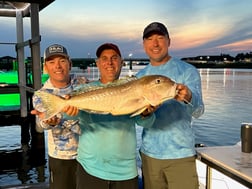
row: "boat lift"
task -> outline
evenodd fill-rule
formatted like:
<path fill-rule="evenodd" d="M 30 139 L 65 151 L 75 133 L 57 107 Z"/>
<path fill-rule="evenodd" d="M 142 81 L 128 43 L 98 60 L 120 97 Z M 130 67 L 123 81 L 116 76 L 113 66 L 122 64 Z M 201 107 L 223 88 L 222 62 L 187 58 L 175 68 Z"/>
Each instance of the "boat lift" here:
<path fill-rule="evenodd" d="M 31 94 L 36 90 L 40 89 L 42 85 L 42 78 L 40 48 L 40 44 L 41 38 L 39 28 L 39 12 L 55 0 L 20 0 L 12 1 L 14 0 L 4 1 L 0 1 L 0 17 L 16 17 L 16 32 L 17 42 L 5 42 L 0 41 L 0 45 L 15 45 L 16 54 L 16 58 L 18 63 L 18 84 L 12 85 L 5 84 L 1 84 L 0 89 L 0 94 L 20 93 L 20 109 L 11 114 L 10 111 L 6 117 L 1 122 L 1 124 L 7 122 L 7 125 L 17 124 L 21 126 L 21 138 L 22 150 L 25 151 L 25 147 L 30 143 L 31 145 L 31 149 L 40 151 L 41 157 L 45 157 L 45 150 L 44 133 L 40 133 L 36 132 L 35 127 L 35 116 L 31 116 L 30 112 L 32 107 L 31 98 Z M 28 78 L 32 81 L 28 83 L 27 78 L 27 74 L 25 64 L 25 47 L 30 48 L 31 58 L 31 71 L 32 77 Z M 24 38 L 24 33 L 23 18 L 26 17 L 30 17 L 31 38 L 25 41 Z M 9 124 L 10 120 L 12 122 Z"/>
<path fill-rule="evenodd" d="M 20 95 L 20 117 L 27 117 L 28 113 L 28 108 L 27 103 L 28 105 L 27 98 L 27 92 L 32 92 L 39 89 L 42 85 L 41 78 L 41 67 L 40 62 L 41 58 L 40 53 L 40 44 L 41 38 L 39 28 L 39 11 L 47 6 L 55 0 L 21 0 L 23 1 L 17 0 L 10 0 L 6 1 L 0 1 L 0 17 L 16 17 L 16 26 L 17 42 L 13 43 L 4 42 L 0 42 L 1 45 L 6 45 L 15 44 L 16 54 L 17 52 L 18 70 L 18 88 Z M 32 87 L 28 87 L 26 79 L 25 62 L 25 58 L 24 47 L 29 46 L 31 51 L 32 69 Z M 24 41 L 23 22 L 23 17 L 30 17 L 31 35 L 31 39 Z M 8 94 L 8 90 L 4 92 Z"/>

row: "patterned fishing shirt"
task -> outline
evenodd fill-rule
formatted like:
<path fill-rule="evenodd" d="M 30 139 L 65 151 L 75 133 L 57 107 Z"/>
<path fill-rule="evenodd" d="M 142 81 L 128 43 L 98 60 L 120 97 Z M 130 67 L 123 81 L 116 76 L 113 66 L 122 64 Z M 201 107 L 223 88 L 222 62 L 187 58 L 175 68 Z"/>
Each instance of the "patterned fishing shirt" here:
<path fill-rule="evenodd" d="M 70 117 L 63 113 L 60 113 L 56 115 L 61 120 L 59 124 L 55 126 L 51 126 L 47 124 L 42 121 L 37 117 L 36 121 L 37 127 L 43 128 L 43 129 L 47 130 L 48 148 L 48 156 L 59 159 L 75 159 L 77 155 L 77 150 L 79 138 L 81 131 L 79 125 L 79 121 L 77 117 Z M 53 94 L 64 97 L 65 95 L 69 94 L 79 85 L 87 83 L 87 79 L 85 77 L 81 77 L 73 74 L 70 75 L 71 79 L 70 84 L 64 88 L 56 88 L 51 84 L 50 78 L 46 81 L 44 85 L 40 90 L 46 91 Z M 33 105 L 35 109 L 43 113 L 45 110 L 42 103 L 40 98 L 34 94 L 33 99 Z"/>

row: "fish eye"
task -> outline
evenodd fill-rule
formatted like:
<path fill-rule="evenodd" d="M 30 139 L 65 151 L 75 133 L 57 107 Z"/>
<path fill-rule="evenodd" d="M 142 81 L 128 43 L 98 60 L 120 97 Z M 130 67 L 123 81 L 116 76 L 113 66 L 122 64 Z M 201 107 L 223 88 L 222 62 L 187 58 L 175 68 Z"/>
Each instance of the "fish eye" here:
<path fill-rule="evenodd" d="M 162 82 L 160 81 L 162 80 L 158 79 L 156 80 L 156 84 L 158 84 Z"/>

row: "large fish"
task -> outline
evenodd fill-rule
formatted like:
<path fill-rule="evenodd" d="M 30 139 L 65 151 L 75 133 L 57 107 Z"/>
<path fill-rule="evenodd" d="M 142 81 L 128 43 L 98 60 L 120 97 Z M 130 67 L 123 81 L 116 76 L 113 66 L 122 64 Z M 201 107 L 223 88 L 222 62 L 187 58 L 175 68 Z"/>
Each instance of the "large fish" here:
<path fill-rule="evenodd" d="M 69 100 L 60 97 L 41 90 L 34 93 L 41 98 L 42 104 L 46 111 L 44 112 L 45 114 L 44 120 L 48 119 L 60 112 L 65 106 L 69 105 L 74 106 L 81 110 L 94 113 L 105 114 L 120 115 L 131 114 L 131 116 L 139 115 L 150 105 L 155 106 L 159 105 L 165 101 L 174 98 L 176 94 L 176 83 L 169 78 L 164 76 L 158 75 L 151 75 L 147 76 L 144 76 L 138 79 L 133 79 L 123 82 L 117 82 L 100 87 L 95 87 L 87 91 L 79 89 Z"/>

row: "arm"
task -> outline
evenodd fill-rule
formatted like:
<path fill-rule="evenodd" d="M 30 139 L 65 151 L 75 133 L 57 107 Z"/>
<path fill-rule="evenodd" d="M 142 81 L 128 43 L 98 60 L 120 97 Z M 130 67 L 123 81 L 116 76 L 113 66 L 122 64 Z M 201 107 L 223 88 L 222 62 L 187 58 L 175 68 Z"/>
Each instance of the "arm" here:
<path fill-rule="evenodd" d="M 188 104 L 188 111 L 191 111 L 192 116 L 196 118 L 200 117 L 204 112 L 204 105 L 202 97 L 201 80 L 199 73 L 196 68 L 191 68 L 193 69 L 189 69 L 185 74 L 184 72 L 185 77 L 184 82 L 183 84 L 178 84 L 178 94 L 176 98 L 178 100 L 183 101 Z"/>
<path fill-rule="evenodd" d="M 150 128 L 153 124 L 156 118 L 155 114 L 154 113 L 158 107 L 156 107 L 149 105 L 151 106 L 148 106 L 146 110 L 143 112 L 142 113 L 140 116 L 136 116 L 135 120 L 137 125 L 147 128 Z"/>

